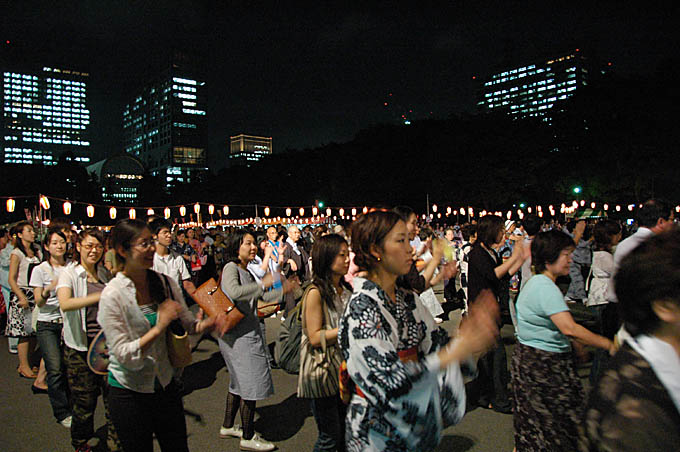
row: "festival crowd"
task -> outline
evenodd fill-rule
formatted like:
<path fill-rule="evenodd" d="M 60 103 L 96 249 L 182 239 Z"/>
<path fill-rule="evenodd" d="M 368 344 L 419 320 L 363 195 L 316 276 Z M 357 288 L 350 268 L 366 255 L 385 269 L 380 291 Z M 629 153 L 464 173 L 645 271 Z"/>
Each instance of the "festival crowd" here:
<path fill-rule="evenodd" d="M 273 395 L 272 368 L 298 375 L 297 397 L 308 400 L 319 432 L 313 451 L 426 451 L 436 449 L 444 429 L 461 421 L 467 411 L 479 407 L 513 416 L 515 451 L 671 451 L 680 445 L 680 232 L 671 206 L 653 198 L 642 205 L 634 222 L 624 223 L 606 218 L 545 221 L 534 214 L 513 222 L 491 214 L 461 225 L 421 224 L 411 208 L 374 209 L 347 225 L 271 226 L 264 228 L 177 228 L 163 218 L 121 220 L 107 234 L 96 228 L 74 229 L 68 219 L 53 219 L 42 238 L 28 221 L 0 231 L 0 307 L 10 352 L 17 355 L 17 376 L 33 380 L 32 393 L 48 395 L 56 423 L 70 430 L 72 448 L 84 452 L 98 447 L 93 417 L 100 394 L 104 399 L 107 447 L 109 451 L 152 452 L 154 436 L 163 452 L 188 450 L 182 395 L 184 381 L 174 339 L 214 337 L 230 375 L 220 438 L 240 438 L 240 450 L 267 451 L 277 448 L 253 429 L 257 402 Z M 213 316 L 194 305 L 194 295 L 214 281 L 234 306 Z M 273 353 L 267 343 L 264 319 L 273 316 L 283 322 Z M 505 324 L 514 329 L 514 344 L 510 358 L 499 332 Z M 463 312 L 459 327 L 449 332 L 441 325 L 455 309 Z M 109 352 L 97 356 L 104 341 Z"/>

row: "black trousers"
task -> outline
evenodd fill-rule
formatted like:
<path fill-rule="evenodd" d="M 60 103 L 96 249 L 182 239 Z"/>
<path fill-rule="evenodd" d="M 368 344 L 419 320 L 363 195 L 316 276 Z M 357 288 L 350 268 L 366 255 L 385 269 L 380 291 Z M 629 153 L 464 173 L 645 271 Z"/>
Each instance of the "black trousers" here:
<path fill-rule="evenodd" d="M 480 393 L 479 404 L 486 407 L 490 402 L 496 411 L 509 411 L 511 408 L 508 387 L 510 376 L 507 366 L 507 359 L 504 345 L 501 339 L 499 338 L 494 348 L 488 351 L 485 355 L 480 358 L 478 363 L 479 373 L 478 377 Z"/>
<path fill-rule="evenodd" d="M 158 386 L 155 393 L 140 393 L 111 386 L 109 392 L 109 401 L 110 415 L 117 432 L 122 447 L 125 452 L 153 452 L 153 434 L 157 438 L 162 452 L 188 452 L 187 433 L 182 401 L 177 385 L 173 381 L 164 389 Z"/>

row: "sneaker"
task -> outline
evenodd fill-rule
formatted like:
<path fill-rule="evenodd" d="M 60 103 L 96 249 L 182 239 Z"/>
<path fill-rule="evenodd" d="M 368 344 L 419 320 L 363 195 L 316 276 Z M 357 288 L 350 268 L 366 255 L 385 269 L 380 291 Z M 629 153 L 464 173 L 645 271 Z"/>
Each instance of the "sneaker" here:
<path fill-rule="evenodd" d="M 242 429 L 240 425 L 235 425 L 230 428 L 222 427 L 221 426 L 219 434 L 220 438 L 224 438 L 235 437 L 241 438 L 243 433 Z"/>
<path fill-rule="evenodd" d="M 259 436 L 256 432 L 253 437 L 249 440 L 241 439 L 239 446 L 240 450 L 253 451 L 272 451 L 277 447 L 273 444 L 259 437 Z"/>
<path fill-rule="evenodd" d="M 16 346 L 9 345 L 8 348 L 9 353 L 12 354 L 18 354 L 18 350 Z"/>
<path fill-rule="evenodd" d="M 72 428 L 71 427 L 72 421 L 72 416 L 69 415 L 69 416 L 59 421 L 59 424 L 68 429 Z"/>
<path fill-rule="evenodd" d="M 435 317 L 434 319 L 436 323 L 436 324 L 440 324 L 443 323 L 443 319 L 439 318 L 440 317 Z"/>

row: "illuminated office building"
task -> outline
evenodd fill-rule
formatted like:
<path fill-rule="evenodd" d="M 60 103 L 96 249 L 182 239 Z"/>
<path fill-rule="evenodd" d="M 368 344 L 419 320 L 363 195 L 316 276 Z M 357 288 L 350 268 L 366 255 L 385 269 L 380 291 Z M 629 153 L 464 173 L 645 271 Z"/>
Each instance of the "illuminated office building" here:
<path fill-rule="evenodd" d="M 90 165 L 86 168 L 88 173 L 96 175 L 102 190 L 102 201 L 107 202 L 130 204 L 135 204 L 138 202 L 140 186 L 143 179 L 144 172 L 144 168 L 140 160 L 128 154 L 120 154 Z"/>
<path fill-rule="evenodd" d="M 87 106 L 87 80 L 89 74 L 65 69 L 45 67 L 38 71 L 3 71 L 3 113 L 2 117 L 3 143 L 3 163 L 56 165 L 61 154 L 69 151 L 76 161 L 86 163 L 90 161 L 90 143 L 89 139 L 90 119 L 90 112 Z"/>
<path fill-rule="evenodd" d="M 148 85 L 129 103 L 125 107 L 123 115 L 124 151 L 140 159 L 151 175 L 161 177 L 165 182 L 167 188 L 176 185 L 196 182 L 199 176 L 207 171 L 207 133 L 205 83 L 194 77 L 173 62 L 170 68 L 154 81 Z"/>
<path fill-rule="evenodd" d="M 487 78 L 482 80 L 483 85 L 479 91 L 477 107 L 483 111 L 502 111 L 518 117 L 540 117 L 549 122 L 552 115 L 562 102 L 568 99 L 576 93 L 578 89 L 588 85 L 589 78 L 594 75 L 595 69 L 577 48 L 575 51 L 555 57 L 530 64 L 519 66 L 496 73 Z"/>
<path fill-rule="evenodd" d="M 230 151 L 229 158 L 233 166 L 245 166 L 249 167 L 260 160 L 272 154 L 272 138 L 239 134 L 239 135 L 230 137 Z"/>

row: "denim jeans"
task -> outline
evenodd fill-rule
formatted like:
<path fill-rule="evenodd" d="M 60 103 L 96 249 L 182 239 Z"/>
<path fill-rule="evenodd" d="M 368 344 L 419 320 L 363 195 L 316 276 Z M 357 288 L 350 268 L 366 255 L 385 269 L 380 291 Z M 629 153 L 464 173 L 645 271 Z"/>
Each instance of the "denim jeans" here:
<path fill-rule="evenodd" d="M 61 337 L 63 324 L 59 323 L 54 323 L 39 321 L 37 323 L 37 339 L 42 355 L 47 373 L 48 394 L 55 418 L 60 421 L 71 415 L 71 411 L 69 399 L 68 384 L 62 359 Z"/>
<path fill-rule="evenodd" d="M 319 433 L 313 452 L 332 451 L 344 452 L 345 448 L 345 424 L 346 406 L 341 400 L 339 395 L 328 397 L 311 399 L 311 407 L 317 426 Z"/>

